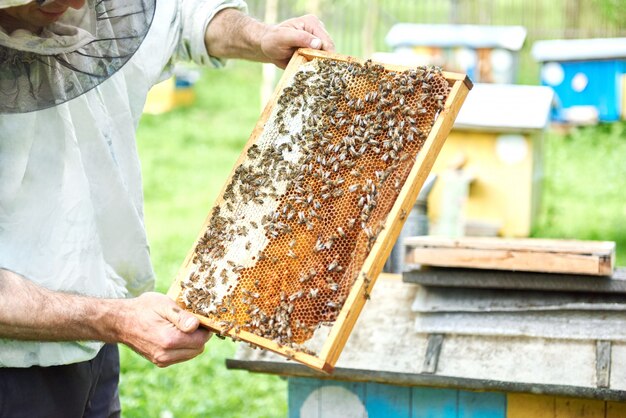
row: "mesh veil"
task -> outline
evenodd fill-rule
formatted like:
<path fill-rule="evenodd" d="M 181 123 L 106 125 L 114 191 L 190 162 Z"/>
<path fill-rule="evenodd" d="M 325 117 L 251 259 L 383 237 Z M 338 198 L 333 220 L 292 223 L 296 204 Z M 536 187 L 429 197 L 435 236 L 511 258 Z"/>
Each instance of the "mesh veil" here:
<path fill-rule="evenodd" d="M 86 6 L 72 16 L 46 27 L 38 37 L 26 32 L 8 35 L 3 32 L 0 38 L 0 113 L 23 113 L 47 108 L 63 103 L 79 96 L 100 84 L 120 69 L 132 56 L 141 44 L 149 29 L 154 16 L 156 0 L 88 0 Z"/>

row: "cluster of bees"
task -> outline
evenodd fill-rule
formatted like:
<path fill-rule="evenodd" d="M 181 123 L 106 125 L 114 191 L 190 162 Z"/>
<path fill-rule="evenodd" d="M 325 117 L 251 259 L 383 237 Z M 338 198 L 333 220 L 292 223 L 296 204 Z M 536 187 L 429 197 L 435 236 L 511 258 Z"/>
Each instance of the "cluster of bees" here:
<path fill-rule="evenodd" d="M 315 59 L 300 68 L 282 91 L 260 136 L 248 146 L 243 162 L 235 169 L 219 203 L 213 210 L 208 227 L 195 246 L 192 271 L 182 283 L 181 300 L 190 311 L 206 316 L 225 334 L 232 330 L 232 338 L 245 331 L 299 351 L 310 352 L 304 345 L 321 325 L 332 324 L 342 307 L 413 165 L 414 161 L 449 93 L 449 85 L 438 68 L 422 67 L 401 72 L 386 71 L 383 66 L 367 62 L 363 64 L 325 59 Z"/>

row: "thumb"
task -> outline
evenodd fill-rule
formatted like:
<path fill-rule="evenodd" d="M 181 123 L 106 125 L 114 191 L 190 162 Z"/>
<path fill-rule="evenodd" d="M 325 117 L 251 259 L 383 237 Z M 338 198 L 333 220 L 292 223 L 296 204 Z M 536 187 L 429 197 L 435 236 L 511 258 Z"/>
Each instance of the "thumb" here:
<path fill-rule="evenodd" d="M 185 311 L 178 306 L 174 304 L 171 308 L 165 310 L 165 315 L 166 319 L 177 327 L 181 331 L 187 333 L 191 333 L 195 331 L 199 327 L 200 323 L 198 319 L 193 315 Z"/>
<path fill-rule="evenodd" d="M 306 48 L 319 49 L 322 47 L 323 43 L 321 39 L 307 31 L 300 29 L 293 29 L 284 35 L 284 41 L 288 43 L 291 47 L 302 47 Z"/>
<path fill-rule="evenodd" d="M 311 36 L 310 39 L 308 46 L 313 49 L 320 49 L 322 46 L 322 41 L 321 39 L 314 36 Z"/>

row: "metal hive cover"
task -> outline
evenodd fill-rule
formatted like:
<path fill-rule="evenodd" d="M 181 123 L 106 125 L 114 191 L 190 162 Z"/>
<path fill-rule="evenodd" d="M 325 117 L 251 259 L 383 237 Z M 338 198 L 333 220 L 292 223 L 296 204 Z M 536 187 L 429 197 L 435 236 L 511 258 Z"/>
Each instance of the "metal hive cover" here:
<path fill-rule="evenodd" d="M 320 370 L 331 371 L 351 330 L 372 285 L 384 262 L 448 132 L 471 83 L 463 75 L 444 73 L 435 68 L 392 68 L 369 62 L 361 63 L 349 57 L 310 50 L 300 50 L 295 54 L 249 140 L 170 291 L 170 295 L 186 309 L 198 315 L 204 325 L 217 332 L 281 354 Z"/>

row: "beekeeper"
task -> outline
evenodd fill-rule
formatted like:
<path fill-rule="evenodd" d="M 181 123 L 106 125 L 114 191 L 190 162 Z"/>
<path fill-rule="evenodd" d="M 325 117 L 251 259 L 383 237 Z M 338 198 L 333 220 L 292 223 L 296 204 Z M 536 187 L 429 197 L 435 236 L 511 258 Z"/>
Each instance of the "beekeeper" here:
<path fill-rule="evenodd" d="M 201 352 L 210 335 L 193 316 L 181 310 L 166 296 L 152 292 L 154 277 L 144 225 L 140 169 L 135 140 L 135 132 L 149 87 L 168 76 L 176 60 L 191 60 L 199 64 L 220 67 L 228 57 L 273 63 L 284 68 L 297 46 L 333 50 L 333 44 L 317 17 L 305 16 L 274 25 L 260 23 L 245 14 L 246 4 L 239 0 L 0 0 L 0 417 L 47 417 L 118 416 L 120 408 L 117 393 L 119 362 L 116 343 L 124 343 L 160 367 L 194 358 Z"/>

